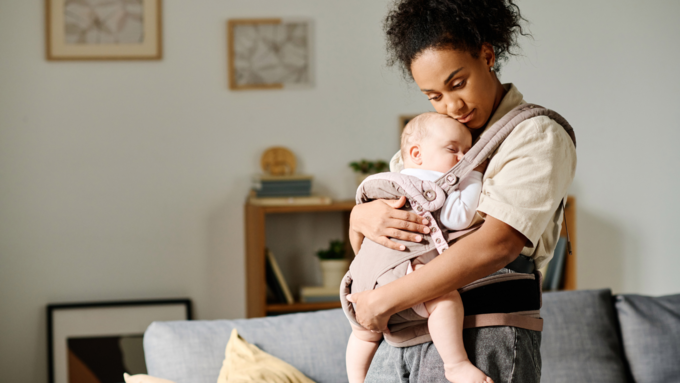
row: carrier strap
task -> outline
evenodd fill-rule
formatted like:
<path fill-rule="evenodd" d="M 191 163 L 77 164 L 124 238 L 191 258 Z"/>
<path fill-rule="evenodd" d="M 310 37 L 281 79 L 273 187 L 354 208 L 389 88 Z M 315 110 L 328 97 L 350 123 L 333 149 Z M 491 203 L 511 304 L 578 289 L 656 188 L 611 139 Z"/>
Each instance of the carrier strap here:
<path fill-rule="evenodd" d="M 575 146 L 576 140 L 574 131 L 570 124 L 560 115 L 556 112 L 535 104 L 523 104 L 514 108 L 486 130 L 458 164 L 442 175 L 435 183 L 443 189 L 448 195 L 461 180 L 492 155 L 514 129 L 518 125 L 524 121 L 531 118 L 541 116 L 546 116 L 554 120 L 566 130 Z"/>

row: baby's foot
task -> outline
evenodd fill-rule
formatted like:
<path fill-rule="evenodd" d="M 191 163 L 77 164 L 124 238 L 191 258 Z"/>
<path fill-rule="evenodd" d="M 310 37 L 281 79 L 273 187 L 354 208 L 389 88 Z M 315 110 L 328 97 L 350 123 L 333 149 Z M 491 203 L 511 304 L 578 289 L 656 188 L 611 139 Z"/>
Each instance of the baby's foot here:
<path fill-rule="evenodd" d="M 493 380 L 485 375 L 482 371 L 477 368 L 467 359 L 457 363 L 444 365 L 446 378 L 451 382 L 456 383 L 493 383 Z"/>

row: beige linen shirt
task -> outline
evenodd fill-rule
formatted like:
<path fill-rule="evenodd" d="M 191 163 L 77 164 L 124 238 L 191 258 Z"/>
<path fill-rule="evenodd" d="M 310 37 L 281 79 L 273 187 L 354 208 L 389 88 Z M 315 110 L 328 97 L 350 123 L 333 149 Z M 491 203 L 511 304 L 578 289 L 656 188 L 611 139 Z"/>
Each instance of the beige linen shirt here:
<path fill-rule="evenodd" d="M 524 235 L 528 241 L 521 254 L 532 257 L 538 269 L 548 262 L 552 256 L 561 230 L 562 210 L 557 208 L 566 196 L 568 188 L 574 177 L 577 160 L 575 146 L 562 126 L 547 116 L 539 116 L 526 120 L 518 125 L 499 147 L 492 157 L 483 178 L 482 193 L 477 211 L 480 218 L 490 215 L 514 228 Z M 507 92 L 482 133 L 515 107 L 525 103 L 523 96 L 513 84 L 503 84 Z M 401 171 L 404 165 L 399 151 L 390 162 L 390 171 Z"/>

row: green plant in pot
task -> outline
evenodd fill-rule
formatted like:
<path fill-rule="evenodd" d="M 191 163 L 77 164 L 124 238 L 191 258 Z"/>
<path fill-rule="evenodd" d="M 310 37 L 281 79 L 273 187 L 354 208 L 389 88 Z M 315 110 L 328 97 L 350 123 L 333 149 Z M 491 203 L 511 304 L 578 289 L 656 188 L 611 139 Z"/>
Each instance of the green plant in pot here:
<path fill-rule="evenodd" d="M 335 288 L 339 289 L 340 284 L 348 268 L 349 261 L 346 257 L 346 244 L 344 241 L 336 240 L 331 240 L 328 249 L 318 250 L 316 254 L 319 259 L 321 267 L 323 280 L 323 286 L 327 288 Z"/>
<path fill-rule="evenodd" d="M 372 174 L 388 171 L 389 169 L 389 164 L 383 160 L 370 161 L 363 159 L 359 161 L 352 162 L 348 165 L 355 171 L 356 182 L 357 180 L 357 187 L 364 179 Z"/>

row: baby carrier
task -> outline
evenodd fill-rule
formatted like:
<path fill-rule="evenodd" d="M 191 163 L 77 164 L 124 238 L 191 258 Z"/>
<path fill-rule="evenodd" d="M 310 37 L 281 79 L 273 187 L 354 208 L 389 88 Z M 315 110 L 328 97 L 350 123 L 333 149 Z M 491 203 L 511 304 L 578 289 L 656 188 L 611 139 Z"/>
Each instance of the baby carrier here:
<path fill-rule="evenodd" d="M 460 180 L 493 155 L 499 146 L 518 124 L 533 117 L 546 116 L 554 120 L 564 128 L 576 146 L 575 134 L 568 122 L 556 112 L 533 104 L 522 104 L 515 108 L 488 129 L 458 163 L 434 182 L 421 180 L 415 177 L 397 173 L 381 173 L 368 177 L 358 188 L 356 198 L 357 204 L 379 199 L 397 199 L 404 195 L 407 199 L 404 209 L 413 211 L 429 221 L 430 234 L 424 235 L 422 242 L 414 243 L 392 239 L 406 246 L 406 251 L 391 250 L 368 239 L 364 239 L 361 249 L 353 261 L 340 286 L 340 296 L 343 310 L 349 321 L 358 326 L 353 305 L 347 301 L 346 295 L 377 288 L 406 275 L 410 262 L 419 256 L 441 254 L 453 241 L 481 227 L 477 226 L 466 230 L 451 232 L 439 221 L 439 213 L 449 193 L 458 189 Z M 464 328 L 496 326 L 510 326 L 542 332 L 543 322 L 539 314 L 541 306 L 541 275 L 533 266 L 533 261 L 521 255 L 506 267 L 512 271 L 505 273 L 496 273 L 471 283 L 459 289 L 465 312 Z M 431 341 L 426 318 L 419 316 L 410 308 L 392 316 L 388 323 L 389 333 L 384 334 L 385 339 L 391 346 L 405 347 Z"/>

